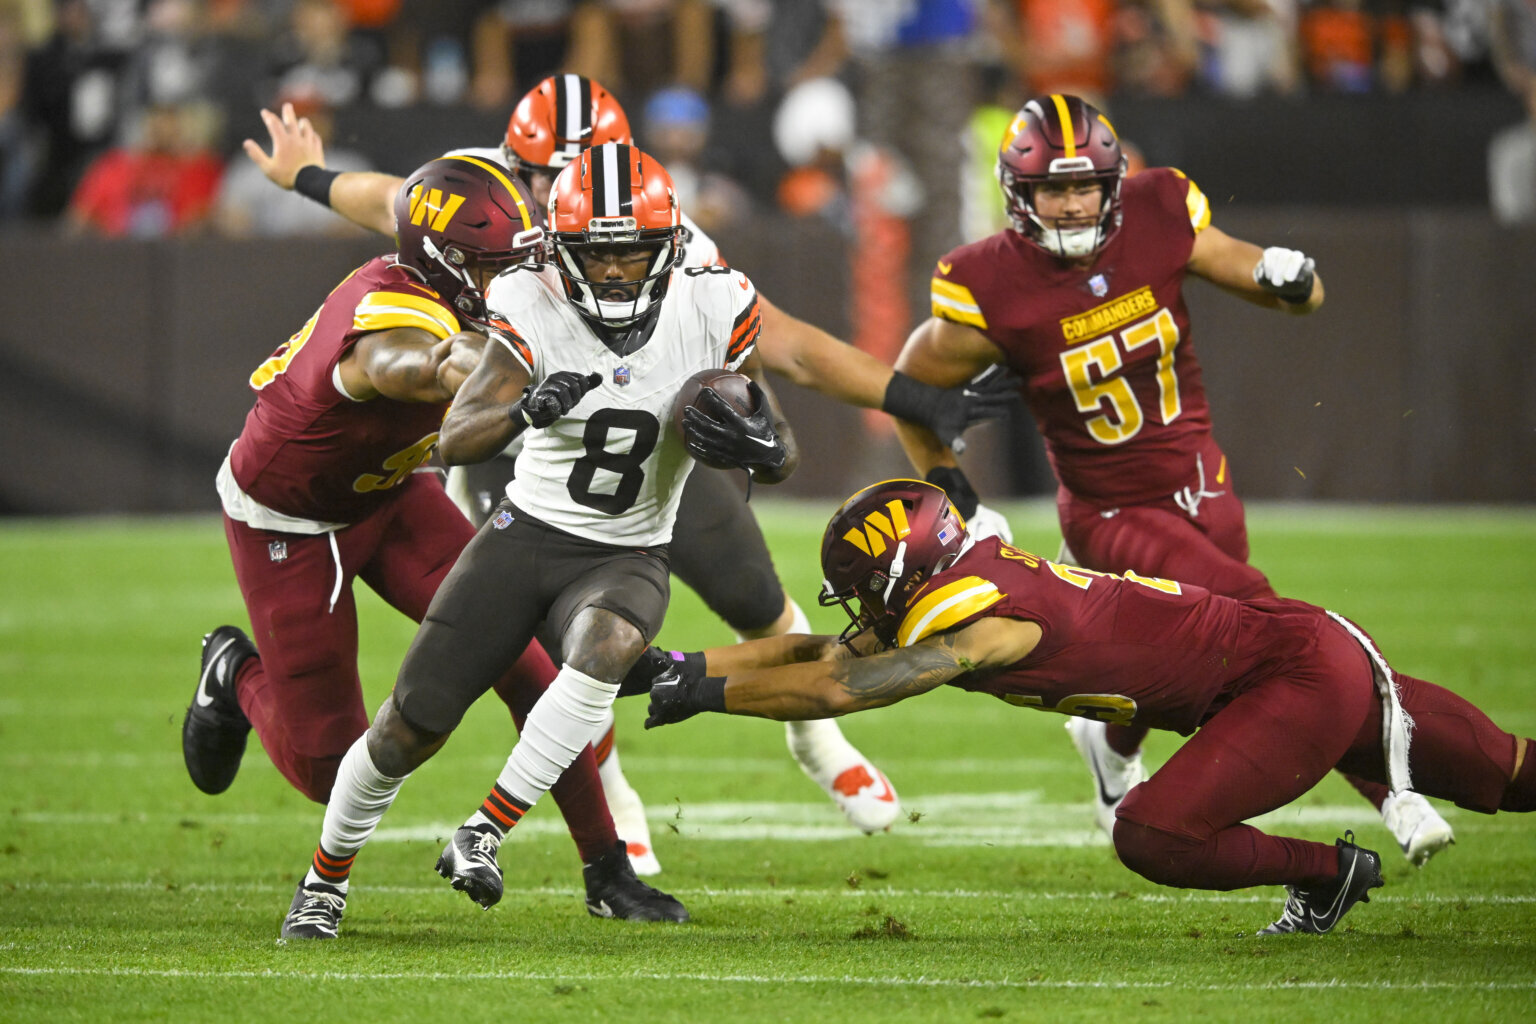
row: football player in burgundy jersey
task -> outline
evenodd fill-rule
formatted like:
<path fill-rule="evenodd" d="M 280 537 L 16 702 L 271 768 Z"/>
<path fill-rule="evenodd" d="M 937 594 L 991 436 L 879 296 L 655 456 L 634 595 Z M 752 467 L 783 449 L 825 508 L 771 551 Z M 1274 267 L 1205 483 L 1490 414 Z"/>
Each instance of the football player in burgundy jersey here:
<path fill-rule="evenodd" d="M 1182 285 L 1192 273 L 1253 304 L 1294 314 L 1310 313 L 1323 302 L 1323 287 L 1310 259 L 1295 250 L 1258 247 L 1213 227 L 1209 205 L 1199 187 L 1175 169 L 1153 167 L 1127 179 L 1119 139 L 1103 114 L 1076 97 L 1056 94 L 1032 99 L 1015 116 L 998 151 L 997 172 L 1013 227 L 939 258 L 931 285 L 932 315 L 911 334 L 897 367 L 940 387 L 964 381 L 990 366 L 1005 366 L 1016 374 L 1059 483 L 1057 500 L 1065 560 L 1101 571 L 1134 571 L 1194 583 L 1237 599 L 1274 595 L 1266 576 L 1250 564 L 1243 508 L 1227 458 L 1215 441 Z M 1095 776 L 1098 821 L 1108 831 L 1116 802 L 1143 774 L 1139 753 L 1145 730 L 1074 719 L 1068 729 Z M 1350 778 L 1376 807 L 1410 859 L 1419 864 L 1453 840 L 1450 827 L 1421 796 Z M 898 433 L 917 471 L 949 490 L 974 531 L 1008 533 L 977 500 L 949 447 L 922 426 L 898 422 Z"/>
<path fill-rule="evenodd" d="M 670 176 L 655 160 L 631 146 L 609 143 L 583 151 L 556 179 L 549 208 L 553 262 L 502 275 L 486 301 L 497 328 L 441 425 L 441 454 L 450 465 L 485 458 L 531 427 L 530 439 L 504 499 L 444 580 L 407 653 L 390 699 L 346 757 L 326 817 L 316 860 L 350 862 L 368 839 L 406 776 L 438 750 L 469 708 L 544 622 L 562 642 L 561 670 L 530 713 L 519 741 L 484 802 L 444 848 L 437 870 L 484 908 L 500 900 L 504 886 L 495 854 L 503 837 L 597 736 L 621 681 L 661 626 L 669 596 L 668 548 L 692 455 L 747 470 L 756 481 L 776 484 L 794 471 L 799 452 L 754 352 L 760 329 L 759 299 L 745 275 L 722 267 L 695 274 L 674 273 L 683 247 L 680 211 Z M 753 412 L 745 416 L 708 390 L 714 409 L 689 408 L 682 433 L 671 422 L 679 391 L 692 374 L 722 367 L 752 377 Z M 687 910 L 675 900 L 646 906 L 648 920 L 687 922 Z M 314 935 L 302 912 L 302 888 L 281 933 L 288 938 Z M 588 885 L 588 911 L 612 917 L 618 908 Z M 370 759 L 385 778 L 348 775 L 346 765 Z"/>
<path fill-rule="evenodd" d="M 1280 918 L 1262 932 L 1325 932 L 1382 881 L 1378 856 L 1346 839 L 1332 845 L 1267 834 L 1243 822 L 1294 801 L 1336 766 L 1401 792 L 1410 786 L 1477 812 L 1536 811 L 1536 752 L 1531 739 L 1505 732 L 1468 701 L 1441 687 L 1393 670 L 1366 633 L 1345 618 L 1303 602 L 1264 595 L 1240 602 L 1196 585 L 1127 572 L 1119 576 L 1050 561 L 994 538 L 974 539 L 943 490 L 919 480 L 894 480 L 863 489 L 832 517 L 822 540 L 823 603 L 841 605 L 851 620 L 841 637 L 777 637 L 699 653 L 648 651 L 620 692 L 650 691 L 650 728 L 707 711 L 781 719 L 844 714 L 891 704 L 946 684 L 998 697 L 1010 704 L 1106 722 L 1169 730 L 1190 737 L 1169 760 L 1121 801 L 1111 837 L 1123 864 L 1163 886 L 1225 890 L 1280 883 L 1290 890 Z"/>
<path fill-rule="evenodd" d="M 681 542 L 673 547 L 672 570 L 742 638 L 810 631 L 804 613 L 784 591 L 755 518 L 725 473 L 701 470 L 691 475 L 679 510 Z M 765 367 L 803 386 L 814 388 L 835 399 L 923 421 L 947 440 L 954 440 L 969 423 L 998 414 L 1004 393 L 964 386 L 941 391 L 916 382 L 865 353 L 788 314 L 759 295 L 763 327 L 760 350 Z M 542 208 L 555 175 L 587 147 L 608 142 L 631 143 L 629 122 L 621 106 L 597 81 L 566 73 L 545 79 L 525 95 L 511 114 L 501 147 L 456 151 L 505 164 L 527 183 Z M 281 114 L 261 111 L 270 134 L 271 156 L 250 139 L 244 149 L 276 185 L 302 192 L 362 226 L 387 234 L 394 230 L 390 202 L 401 180 L 381 172 L 326 172 L 322 145 L 308 123 L 285 104 Z M 804 769 L 863 832 L 887 828 L 900 813 L 895 791 L 880 771 L 844 739 L 835 723 L 803 722 L 786 726 L 789 748 Z M 597 746 L 601 773 L 616 820 L 640 874 L 659 872 L 641 801 L 621 771 L 610 724 Z M 515 449 L 480 464 L 449 469 L 449 492 L 478 525 L 487 519 L 512 475 Z M 712 240 L 686 219 L 684 268 L 725 264 Z M 716 569 L 727 560 L 738 570 L 727 577 Z"/>
<path fill-rule="evenodd" d="M 206 793 L 220 793 L 233 782 L 252 726 L 276 766 L 304 795 L 322 804 L 331 799 L 345 755 L 368 726 L 357 669 L 357 622 L 352 583 L 360 578 L 389 603 L 418 622 L 473 531 L 432 474 L 415 472 L 432 454 L 449 400 L 478 361 L 485 336 L 465 329 L 485 319 L 483 288 L 503 269 L 543 255 L 543 221 L 526 188 L 495 165 L 466 157 L 432 161 L 413 174 L 399 193 L 397 253 L 370 260 L 336 287 L 306 324 L 250 377 L 256 400 L 217 477 L 229 546 L 256 643 L 233 625 L 205 637 L 201 679 L 184 724 L 184 759 L 195 784 Z M 558 787 L 557 799 L 588 869 L 628 871 L 589 748 Z M 508 660 L 495 687 L 520 726 L 556 673 L 547 655 L 535 642 Z M 349 863 L 320 851 L 310 871 L 317 885 L 307 898 L 323 909 L 344 893 Z M 639 898 L 649 889 L 629 874 L 628 889 Z M 351 766 L 352 776 L 378 774 L 371 764 Z"/>

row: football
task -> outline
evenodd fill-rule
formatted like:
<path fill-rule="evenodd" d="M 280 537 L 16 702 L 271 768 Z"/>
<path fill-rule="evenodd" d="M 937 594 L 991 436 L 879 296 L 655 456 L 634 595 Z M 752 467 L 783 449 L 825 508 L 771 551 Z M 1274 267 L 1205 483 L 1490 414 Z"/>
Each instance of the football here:
<path fill-rule="evenodd" d="M 723 369 L 715 368 L 696 372 L 684 382 L 676 398 L 673 415 L 674 428 L 680 437 L 685 437 L 683 415 L 684 409 L 697 404 L 702 389 L 707 386 L 745 417 L 757 411 L 754 402 L 754 398 L 749 388 L 750 380 L 746 375 Z M 714 468 L 735 468 L 728 464 L 718 464 L 701 459 L 699 461 Z M 708 415 L 708 409 L 701 407 L 700 411 Z"/>

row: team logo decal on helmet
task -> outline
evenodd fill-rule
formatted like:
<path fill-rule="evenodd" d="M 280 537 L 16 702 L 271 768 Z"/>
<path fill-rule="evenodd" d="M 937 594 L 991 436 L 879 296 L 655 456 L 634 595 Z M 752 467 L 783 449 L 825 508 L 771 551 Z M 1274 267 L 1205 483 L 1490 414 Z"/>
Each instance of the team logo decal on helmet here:
<path fill-rule="evenodd" d="M 1029 100 L 1017 114 L 1003 137 L 995 169 L 1013 228 L 1051 254 L 1066 258 L 1085 257 L 1098 251 L 1118 229 L 1121 221 L 1120 192 L 1127 165 L 1117 134 L 1107 118 L 1093 106 L 1072 95 L 1054 94 Z M 1103 198 L 1096 224 L 1064 228 L 1044 222 L 1035 209 L 1034 190 L 1045 182 L 1088 181 L 1100 184 Z"/>
<path fill-rule="evenodd" d="M 396 240 L 400 264 L 415 272 L 467 321 L 489 326 L 483 290 L 497 274 L 518 265 L 541 262 L 545 253 L 545 230 L 528 187 L 494 164 L 471 156 L 448 156 L 428 162 L 408 177 L 395 198 Z"/>
<path fill-rule="evenodd" d="M 669 174 L 655 159 L 629 145 L 608 143 L 585 151 L 557 177 L 551 192 L 549 210 L 554 260 L 564 283 L 567 297 L 579 314 L 595 326 L 608 330 L 626 330 L 649 323 L 658 314 L 671 277 L 683 254 L 680 206 Z M 634 281 L 593 280 L 582 257 L 616 250 L 643 250 L 647 258 L 643 276 Z"/>
<path fill-rule="evenodd" d="M 824 606 L 840 605 L 851 620 L 839 640 L 857 651 L 856 640 L 873 630 L 875 651 L 894 646 L 906 599 L 933 576 L 949 566 L 965 548 L 969 536 L 962 518 L 941 488 L 922 481 L 901 479 L 875 484 L 851 496 L 832 517 L 822 539 L 821 562 L 825 580 L 819 603 Z"/>
<path fill-rule="evenodd" d="M 632 137 L 628 119 L 619 103 L 603 86 L 588 78 L 574 74 L 561 74 L 544 79 L 519 102 L 509 120 L 503 143 L 503 153 L 508 165 L 521 177 L 533 172 L 555 175 L 590 147 L 610 142 L 632 144 Z"/>

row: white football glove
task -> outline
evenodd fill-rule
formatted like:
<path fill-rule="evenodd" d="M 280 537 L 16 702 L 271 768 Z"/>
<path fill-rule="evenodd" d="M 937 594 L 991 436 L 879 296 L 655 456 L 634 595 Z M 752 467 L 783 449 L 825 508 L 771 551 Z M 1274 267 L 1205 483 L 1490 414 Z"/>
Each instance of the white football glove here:
<path fill-rule="evenodd" d="M 970 536 L 977 541 L 994 536 L 998 537 L 1005 543 L 1012 543 L 1012 532 L 1009 524 L 1002 514 L 984 505 L 978 503 L 975 512 L 966 523 Z"/>
<path fill-rule="evenodd" d="M 1315 261 L 1299 251 L 1280 247 L 1269 247 L 1264 250 L 1260 259 L 1253 269 L 1253 279 L 1261 288 L 1285 301 L 1298 304 L 1306 302 L 1312 293 Z"/>

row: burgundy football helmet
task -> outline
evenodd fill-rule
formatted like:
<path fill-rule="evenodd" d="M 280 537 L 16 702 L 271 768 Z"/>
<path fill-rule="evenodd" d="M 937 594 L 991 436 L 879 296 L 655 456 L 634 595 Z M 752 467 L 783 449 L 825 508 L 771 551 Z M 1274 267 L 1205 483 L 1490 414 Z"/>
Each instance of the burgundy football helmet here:
<path fill-rule="evenodd" d="M 618 102 L 603 86 L 586 77 L 567 73 L 545 78 L 522 98 L 509 119 L 502 148 L 507 165 L 526 180 L 529 173 L 543 173 L 553 178 L 587 148 L 609 142 L 632 144 L 632 135 L 627 116 Z"/>
<path fill-rule="evenodd" d="M 683 245 L 680 208 L 670 174 L 653 158 L 630 145 L 609 143 L 586 150 L 557 177 L 550 196 L 549 213 L 554 261 L 564 281 L 568 301 L 585 320 L 602 330 L 628 330 L 645 324 L 659 312 L 671 275 L 682 259 Z M 590 249 L 645 249 L 648 257 L 645 273 L 639 280 L 616 287 L 589 279 L 581 256 Z M 623 299 L 598 298 L 614 291 L 623 292 Z"/>
<path fill-rule="evenodd" d="M 488 323 L 483 289 L 497 274 L 516 265 L 541 262 L 545 253 L 545 235 L 542 218 L 527 185 L 491 162 L 461 154 L 432 160 L 407 177 L 395 199 L 396 240 L 400 264 L 418 273 L 466 322 Z"/>
<path fill-rule="evenodd" d="M 1014 229 L 1051 254 L 1068 259 L 1088 256 L 1100 250 L 1121 225 L 1120 191 L 1127 164 L 1115 129 L 1099 110 L 1075 96 L 1053 94 L 1029 100 L 1015 116 L 1004 136 L 996 165 L 996 176 L 1003 191 L 1008 213 Z M 1034 188 L 1046 182 L 1091 181 L 1100 184 L 1103 197 L 1097 224 L 1078 228 L 1062 228 L 1044 223 L 1034 207 Z"/>
<path fill-rule="evenodd" d="M 964 549 L 968 536 L 966 525 L 942 488 L 919 480 L 897 479 L 872 485 L 851 496 L 832 517 L 824 534 L 821 551 L 824 586 L 818 602 L 823 606 L 840 605 L 852 621 L 838 639 L 856 653 L 872 653 L 855 643 L 865 632 L 874 631 L 874 652 L 896 646 L 900 618 L 910 593 L 951 564 Z"/>

